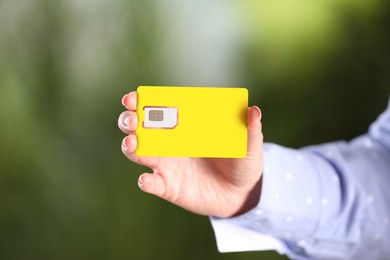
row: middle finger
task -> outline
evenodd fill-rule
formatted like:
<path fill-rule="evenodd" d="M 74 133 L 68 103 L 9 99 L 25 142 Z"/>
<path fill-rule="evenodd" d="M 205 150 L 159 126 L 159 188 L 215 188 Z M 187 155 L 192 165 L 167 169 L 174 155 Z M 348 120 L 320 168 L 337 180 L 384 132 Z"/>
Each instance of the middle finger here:
<path fill-rule="evenodd" d="M 136 112 L 132 111 L 125 111 L 121 113 L 118 119 L 118 126 L 123 132 L 128 134 L 135 131 L 137 127 L 138 123 L 138 118 Z"/>

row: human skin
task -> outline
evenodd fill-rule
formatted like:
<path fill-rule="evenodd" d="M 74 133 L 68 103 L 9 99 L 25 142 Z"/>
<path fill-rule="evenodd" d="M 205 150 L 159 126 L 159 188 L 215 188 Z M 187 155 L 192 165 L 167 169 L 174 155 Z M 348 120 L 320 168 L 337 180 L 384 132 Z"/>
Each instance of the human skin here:
<path fill-rule="evenodd" d="M 248 108 L 248 149 L 246 158 L 200 158 L 178 157 L 159 157 L 137 156 L 135 152 L 137 141 L 135 133 L 138 122 L 136 111 L 137 93 L 131 92 L 122 98 L 122 104 L 128 109 L 119 115 L 118 124 L 119 128 L 128 135 L 123 139 L 121 147 L 122 151 L 127 158 L 136 163 L 149 167 L 153 173 L 144 173 L 139 176 L 138 185 L 142 191 L 152 194 L 194 213 L 226 218 L 231 217 L 247 212 L 258 204 L 261 191 L 261 179 L 263 167 L 263 160 L 262 151 L 263 137 L 261 127 L 261 110 L 256 106 Z"/>

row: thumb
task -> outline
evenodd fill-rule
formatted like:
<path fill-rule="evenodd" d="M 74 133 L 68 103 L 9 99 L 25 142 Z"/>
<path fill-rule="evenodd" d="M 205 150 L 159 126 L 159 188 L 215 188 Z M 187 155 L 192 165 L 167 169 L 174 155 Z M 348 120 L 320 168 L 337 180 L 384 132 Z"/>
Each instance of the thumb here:
<path fill-rule="evenodd" d="M 141 190 L 147 193 L 149 193 L 159 197 L 163 197 L 165 193 L 165 182 L 162 177 L 158 174 L 154 173 L 145 173 L 141 175 L 140 174 L 138 181 L 138 185 Z"/>
<path fill-rule="evenodd" d="M 248 140 L 247 157 L 254 157 L 261 156 L 262 150 L 263 138 L 261 120 L 261 113 L 260 109 L 256 106 L 255 106 L 248 108 L 248 120 L 247 118 L 248 126 Z"/>

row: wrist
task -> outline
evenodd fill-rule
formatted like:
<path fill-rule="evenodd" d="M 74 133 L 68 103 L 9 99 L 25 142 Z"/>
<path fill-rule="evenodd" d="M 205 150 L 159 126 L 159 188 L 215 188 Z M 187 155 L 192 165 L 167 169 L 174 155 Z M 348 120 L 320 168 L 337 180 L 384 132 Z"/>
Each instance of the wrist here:
<path fill-rule="evenodd" d="M 226 217 L 235 217 L 243 214 L 251 210 L 256 207 L 259 203 L 261 195 L 262 181 L 262 175 L 259 180 L 243 195 L 243 200 L 239 207 L 236 211 L 232 212 L 232 214 Z"/>

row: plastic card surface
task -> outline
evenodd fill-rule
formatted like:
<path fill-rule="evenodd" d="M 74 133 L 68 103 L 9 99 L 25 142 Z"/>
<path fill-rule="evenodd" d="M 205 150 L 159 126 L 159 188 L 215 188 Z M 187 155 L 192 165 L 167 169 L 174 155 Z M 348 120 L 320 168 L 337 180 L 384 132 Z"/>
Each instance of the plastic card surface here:
<path fill-rule="evenodd" d="M 136 134 L 138 142 L 136 152 L 137 156 L 174 156 L 197 157 L 242 158 L 246 156 L 247 150 L 247 121 L 248 91 L 244 88 L 220 88 L 198 87 L 176 87 L 140 86 L 137 90 L 137 106 L 138 124 Z"/>

